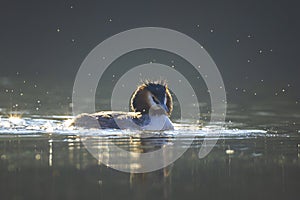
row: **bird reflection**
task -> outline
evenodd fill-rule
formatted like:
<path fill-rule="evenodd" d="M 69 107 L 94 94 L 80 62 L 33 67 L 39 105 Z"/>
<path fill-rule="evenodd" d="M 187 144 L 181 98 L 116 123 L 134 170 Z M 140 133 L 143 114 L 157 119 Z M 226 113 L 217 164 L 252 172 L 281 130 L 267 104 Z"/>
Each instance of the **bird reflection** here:
<path fill-rule="evenodd" d="M 88 137 L 84 139 L 84 143 L 92 154 L 98 156 L 98 160 L 106 165 L 116 169 L 120 169 L 124 171 L 131 172 L 129 178 L 129 184 L 132 189 L 137 189 L 137 195 L 139 194 L 144 195 L 142 191 L 145 185 L 159 184 L 165 196 L 167 197 L 170 189 L 171 175 L 173 164 L 163 168 L 146 173 L 139 173 L 148 168 L 147 164 L 153 164 L 149 162 L 158 162 L 163 165 L 163 164 L 167 163 L 171 153 L 165 150 L 167 146 L 173 144 L 172 138 L 161 135 L 153 135 L 151 134 L 146 137 L 131 136 L 122 138 L 118 138 Z M 160 151 L 158 158 L 152 158 L 146 161 L 143 156 L 148 153 Z M 138 173 L 132 173 L 134 172 L 140 172 Z"/>
<path fill-rule="evenodd" d="M 153 136 L 145 138 L 132 136 L 129 136 L 116 139 L 117 138 L 97 137 L 86 137 L 82 140 L 85 146 L 93 156 L 102 161 L 101 162 L 110 167 L 117 169 L 121 171 L 141 173 L 147 171 L 154 171 L 149 168 L 154 168 L 158 169 L 161 166 L 166 166 L 172 155 L 172 151 L 166 147 L 172 146 L 172 141 L 167 137 L 157 135 L 153 135 Z"/>
<path fill-rule="evenodd" d="M 165 199 L 169 198 L 171 191 L 171 175 L 173 164 L 153 172 L 147 173 L 130 173 L 129 181 L 131 189 L 139 191 L 135 193 L 138 199 L 142 199 L 147 191 L 145 188 L 148 188 L 147 184 L 150 188 L 152 184 L 159 185 L 163 193 Z M 144 153 L 150 152 L 158 150 L 167 145 L 169 145 L 169 138 L 165 137 L 159 137 L 161 138 L 153 137 L 146 138 L 131 138 L 130 143 L 131 147 L 130 150 L 135 152 Z"/>
<path fill-rule="evenodd" d="M 135 199 L 143 199 L 148 191 L 148 189 L 154 186 L 158 187 L 163 194 L 165 200 L 166 199 L 170 199 L 171 194 L 172 192 L 171 187 L 172 189 L 172 178 L 171 174 L 173 166 L 173 164 L 170 165 L 162 169 L 158 170 L 154 172 L 136 174 L 138 173 L 130 173 L 129 184 L 130 182 L 130 188 L 134 191 L 135 197 Z"/>

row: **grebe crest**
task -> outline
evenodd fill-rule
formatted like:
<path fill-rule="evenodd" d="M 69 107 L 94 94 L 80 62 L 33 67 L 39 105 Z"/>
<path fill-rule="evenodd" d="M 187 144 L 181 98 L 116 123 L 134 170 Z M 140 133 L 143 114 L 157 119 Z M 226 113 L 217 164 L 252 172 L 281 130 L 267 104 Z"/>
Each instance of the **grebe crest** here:
<path fill-rule="evenodd" d="M 143 116 L 143 114 L 147 114 L 160 115 L 165 114 L 169 116 L 171 115 L 173 108 L 173 103 L 171 94 L 165 81 L 164 82 L 160 81 L 153 82 L 149 81 L 145 81 L 144 83 L 140 85 L 132 95 L 130 104 L 132 112 L 140 112 Z"/>

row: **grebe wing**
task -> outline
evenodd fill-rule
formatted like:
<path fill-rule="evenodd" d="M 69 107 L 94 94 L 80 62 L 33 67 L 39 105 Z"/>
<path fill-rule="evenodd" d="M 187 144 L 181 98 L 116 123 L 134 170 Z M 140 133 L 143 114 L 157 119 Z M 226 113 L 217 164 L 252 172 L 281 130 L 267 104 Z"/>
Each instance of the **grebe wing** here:
<path fill-rule="evenodd" d="M 74 119 L 71 125 L 78 127 L 89 128 L 102 128 L 120 129 L 120 128 L 115 121 L 115 119 L 118 120 L 118 124 L 122 126 L 122 127 L 126 127 L 130 128 L 129 125 L 132 125 L 132 121 L 134 121 L 139 122 L 140 120 L 139 119 L 143 116 L 139 113 L 135 112 L 126 112 L 106 111 L 96 112 L 98 113 L 89 114 L 85 113 L 81 114 L 74 118 Z"/>

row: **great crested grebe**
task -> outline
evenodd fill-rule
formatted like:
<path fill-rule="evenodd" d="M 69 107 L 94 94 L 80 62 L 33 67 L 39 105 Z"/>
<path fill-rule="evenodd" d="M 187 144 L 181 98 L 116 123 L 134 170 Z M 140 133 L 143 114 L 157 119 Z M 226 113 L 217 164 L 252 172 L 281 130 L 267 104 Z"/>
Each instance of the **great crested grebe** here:
<path fill-rule="evenodd" d="M 151 130 L 173 130 L 174 128 L 171 121 L 169 117 L 171 114 L 173 107 L 173 103 L 171 94 L 166 83 L 164 82 L 153 82 L 147 81 L 137 87 L 136 91 L 131 95 L 130 105 L 132 112 L 104 111 L 99 112 L 91 114 L 82 114 L 78 116 L 73 120 L 72 125 L 77 127 L 92 128 L 99 128 L 106 129 L 104 128 L 119 129 L 128 129 Z"/>

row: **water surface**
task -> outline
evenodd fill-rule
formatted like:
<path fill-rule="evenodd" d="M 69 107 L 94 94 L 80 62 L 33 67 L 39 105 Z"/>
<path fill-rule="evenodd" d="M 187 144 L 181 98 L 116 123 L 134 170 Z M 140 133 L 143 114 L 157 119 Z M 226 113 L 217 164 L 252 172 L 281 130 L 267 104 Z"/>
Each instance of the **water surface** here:
<path fill-rule="evenodd" d="M 269 111 L 258 111 L 254 109 L 250 112 L 244 113 L 231 109 L 228 113 L 228 121 L 224 124 L 217 124 L 211 127 L 206 124 L 201 128 L 192 127 L 188 124 L 176 124 L 177 131 L 172 132 L 158 133 L 152 137 L 140 139 L 135 137 L 136 133 L 111 130 L 97 131 L 73 129 L 67 126 L 69 116 L 60 116 L 24 115 L 21 119 L 2 117 L 0 123 L 0 189 L 1 199 L 145 199 L 296 199 L 300 194 L 299 190 L 300 180 L 300 137 L 298 121 L 300 116 L 295 112 L 283 113 L 279 116 Z M 107 167 L 92 156 L 82 142 L 87 136 L 91 139 L 104 138 L 125 149 L 137 152 L 147 152 L 157 150 L 163 145 L 172 145 L 174 141 L 174 135 L 179 133 L 183 134 L 178 138 L 183 144 L 174 148 L 183 148 L 193 139 L 192 144 L 184 154 L 174 163 L 163 169 L 149 173 L 139 174 L 131 174 L 118 171 Z M 201 160 L 197 155 L 205 137 L 209 139 L 217 139 L 213 136 L 205 133 L 204 129 L 213 129 L 218 131 L 220 137 L 210 154 Z M 92 148 L 110 148 L 96 143 Z M 109 155 L 114 157 L 114 151 Z M 133 165 L 127 167 L 137 167 Z"/>

